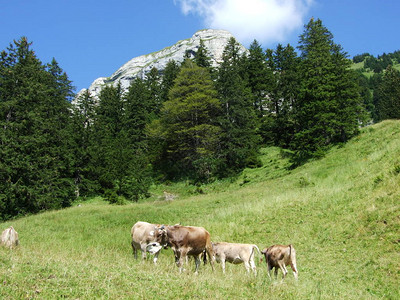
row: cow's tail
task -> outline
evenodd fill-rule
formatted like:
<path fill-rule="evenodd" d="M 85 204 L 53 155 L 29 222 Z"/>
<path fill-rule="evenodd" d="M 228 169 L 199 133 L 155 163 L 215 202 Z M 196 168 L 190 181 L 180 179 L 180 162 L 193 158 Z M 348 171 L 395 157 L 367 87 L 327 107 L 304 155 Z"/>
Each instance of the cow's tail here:
<path fill-rule="evenodd" d="M 212 244 L 210 239 L 208 238 L 206 245 L 206 249 L 205 250 L 209 258 L 211 267 L 212 267 L 213 272 L 214 270 L 214 254 Z M 204 258 L 203 259 L 204 261 Z"/>
<path fill-rule="evenodd" d="M 259 253 L 261 253 L 260 261 L 258 262 L 262 263 L 263 259 L 263 258 L 265 255 L 266 263 L 268 263 L 268 253 L 267 249 L 265 249 Z"/>
<path fill-rule="evenodd" d="M 253 244 L 252 247 L 252 254 L 254 258 L 255 256 L 255 252 L 259 252 L 258 253 L 260 256 L 260 264 L 262 261 L 262 257 L 261 252 L 258 247 L 257 245 Z"/>

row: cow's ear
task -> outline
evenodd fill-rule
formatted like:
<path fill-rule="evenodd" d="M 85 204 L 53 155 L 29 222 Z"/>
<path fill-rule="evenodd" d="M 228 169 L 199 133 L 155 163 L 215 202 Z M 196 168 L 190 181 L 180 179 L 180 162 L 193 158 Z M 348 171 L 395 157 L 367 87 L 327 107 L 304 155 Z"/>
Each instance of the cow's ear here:
<path fill-rule="evenodd" d="M 148 234 L 151 236 L 154 236 L 154 231 L 152 231 Z"/>

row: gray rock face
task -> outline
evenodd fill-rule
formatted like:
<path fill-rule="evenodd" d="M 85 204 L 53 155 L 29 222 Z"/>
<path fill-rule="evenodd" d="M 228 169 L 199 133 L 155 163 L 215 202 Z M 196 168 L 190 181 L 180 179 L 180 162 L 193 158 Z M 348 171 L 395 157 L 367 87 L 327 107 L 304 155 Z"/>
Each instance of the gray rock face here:
<path fill-rule="evenodd" d="M 125 91 L 136 77 L 145 78 L 146 74 L 154 67 L 158 69 L 162 73 L 167 64 L 170 60 L 174 60 L 179 63 L 183 61 L 184 55 L 188 50 L 191 53 L 195 53 L 200 45 L 200 40 L 202 40 L 210 55 L 213 65 L 216 66 L 221 62 L 223 51 L 230 38 L 233 37 L 228 31 L 207 29 L 196 32 L 190 39 L 182 40 L 171 46 L 156 52 L 134 58 L 126 63 L 109 77 L 100 77 L 93 82 L 89 88 L 90 94 L 96 98 L 99 94 L 103 86 L 108 84 L 116 86 L 119 82 Z M 78 93 L 78 98 L 85 90 L 85 88 Z M 241 45 L 242 51 L 243 52 L 247 51 L 245 47 Z"/>

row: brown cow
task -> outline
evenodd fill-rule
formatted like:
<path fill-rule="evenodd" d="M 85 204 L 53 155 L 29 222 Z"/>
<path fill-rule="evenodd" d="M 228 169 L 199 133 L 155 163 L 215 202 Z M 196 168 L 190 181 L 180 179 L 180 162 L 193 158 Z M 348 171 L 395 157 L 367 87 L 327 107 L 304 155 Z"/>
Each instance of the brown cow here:
<path fill-rule="evenodd" d="M 146 252 L 148 252 L 155 255 L 153 261 L 155 265 L 162 247 L 158 244 L 154 244 L 151 248 L 147 245 L 156 241 L 155 232 L 156 228 L 161 225 L 144 222 L 139 221 L 132 226 L 131 232 L 131 236 L 132 240 L 131 244 L 135 258 L 137 259 L 137 254 L 138 248 L 142 253 L 142 260 L 146 259 Z"/>
<path fill-rule="evenodd" d="M 243 263 L 248 273 L 250 270 L 250 266 L 253 271 L 256 275 L 256 267 L 254 261 L 255 249 L 260 253 L 260 252 L 257 246 L 253 244 L 246 244 L 232 243 L 221 242 L 217 243 L 212 243 L 214 254 L 217 262 L 221 262 L 223 273 L 225 273 L 225 261 L 235 264 Z"/>
<path fill-rule="evenodd" d="M 186 226 L 177 225 L 171 226 L 167 226 L 161 225 L 156 231 L 156 241 L 165 247 L 170 247 L 173 249 L 175 257 L 175 261 L 181 273 L 182 272 L 184 264 L 187 260 L 187 256 L 191 256 L 194 257 L 196 266 L 195 272 L 197 274 L 200 263 L 200 255 L 205 251 L 209 257 L 212 269 L 214 270 L 214 260 L 212 246 L 209 232 L 202 227 Z"/>
<path fill-rule="evenodd" d="M 299 278 L 298 277 L 298 272 L 296 264 L 296 253 L 294 248 L 291 244 L 286 246 L 282 245 L 274 245 L 268 248 L 266 248 L 261 252 L 265 257 L 268 269 L 268 274 L 271 279 L 270 271 L 275 267 L 275 277 L 277 277 L 278 269 L 279 267 L 283 273 L 283 280 L 287 273 L 286 265 L 290 265 L 292 269 L 295 279 Z"/>
<path fill-rule="evenodd" d="M 13 248 L 19 245 L 19 239 L 18 234 L 12 226 L 9 227 L 2 232 L 0 244 L 4 246 L 9 248 Z"/>

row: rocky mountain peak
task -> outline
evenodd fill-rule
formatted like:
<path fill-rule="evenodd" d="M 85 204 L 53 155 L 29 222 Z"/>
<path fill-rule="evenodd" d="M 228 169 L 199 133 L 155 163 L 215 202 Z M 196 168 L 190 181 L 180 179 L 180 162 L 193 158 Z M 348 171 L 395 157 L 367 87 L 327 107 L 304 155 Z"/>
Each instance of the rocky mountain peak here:
<path fill-rule="evenodd" d="M 109 84 L 115 85 L 120 82 L 123 89 L 127 89 L 133 80 L 138 77 L 144 78 L 149 71 L 154 67 L 158 69 L 162 73 L 169 60 L 174 60 L 179 63 L 183 61 L 185 53 L 189 50 L 189 53 L 196 53 L 200 45 L 200 41 L 202 40 L 209 53 L 211 59 L 214 66 L 217 66 L 221 62 L 223 51 L 230 38 L 234 36 L 226 30 L 207 29 L 198 31 L 189 39 L 179 41 L 175 44 L 171 46 L 150 54 L 140 56 L 132 59 L 122 66 L 109 77 L 100 77 L 93 82 L 89 88 L 89 90 L 92 96 L 97 97 L 99 94 L 103 86 Z M 247 51 L 245 47 L 241 46 L 243 52 Z M 78 96 L 86 90 L 84 89 L 78 93 Z"/>

